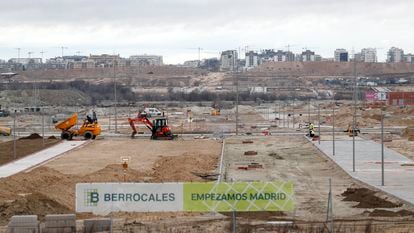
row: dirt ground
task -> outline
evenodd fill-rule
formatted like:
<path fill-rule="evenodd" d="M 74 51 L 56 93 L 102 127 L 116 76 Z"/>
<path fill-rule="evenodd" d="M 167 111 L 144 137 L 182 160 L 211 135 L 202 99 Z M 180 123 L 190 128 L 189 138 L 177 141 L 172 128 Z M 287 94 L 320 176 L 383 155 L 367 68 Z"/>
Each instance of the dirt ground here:
<path fill-rule="evenodd" d="M 47 214 L 73 213 L 75 202 L 75 184 L 81 182 L 118 182 L 124 180 L 124 174 L 121 164 L 120 156 L 131 156 L 130 165 L 125 175 L 127 182 L 156 182 L 179 181 L 203 181 L 203 179 L 191 172 L 211 173 L 215 172 L 221 150 L 221 142 L 212 140 L 158 141 L 123 139 L 119 140 L 97 140 L 80 149 L 71 151 L 64 155 L 38 168 L 6 178 L 0 179 L 0 225 L 6 224 L 11 216 L 18 214 L 34 214 L 39 215 L 41 219 Z M 154 218 L 165 219 L 180 215 L 167 213 L 154 214 Z M 136 214 L 135 219 L 152 218 L 145 214 Z M 79 215 L 79 217 L 92 217 L 89 215 Z M 120 216 L 131 216 L 128 214 L 124 215 Z"/>
<path fill-rule="evenodd" d="M 379 209 L 394 212 L 405 210 L 410 212 L 410 218 L 414 220 L 414 206 L 408 205 L 402 205 L 402 202 L 383 193 L 370 190 L 351 178 L 335 164 L 326 158 L 312 145 L 302 137 L 275 137 L 248 138 L 254 142 L 245 145 L 241 142 L 247 138 L 233 138 L 226 140 L 225 155 L 226 172 L 225 176 L 226 180 L 242 181 L 263 180 L 271 181 L 277 179 L 291 181 L 295 184 L 296 210 L 292 213 L 284 213 L 285 218 L 289 219 L 293 218 L 310 221 L 320 221 L 326 218 L 326 214 L 329 178 L 332 178 L 333 205 L 335 210 L 335 217 L 341 219 L 368 219 L 372 217 L 371 213 Z M 246 170 L 238 168 L 256 162 L 264 167 Z M 243 155 L 247 151 L 255 151 L 258 155 Z M 268 220 L 274 220 L 275 216 L 268 216 Z"/>
<path fill-rule="evenodd" d="M 296 211 L 292 213 L 276 213 L 272 212 L 254 213 L 237 213 L 238 227 L 246 232 L 273 232 L 285 229 L 285 226 L 266 224 L 266 221 L 292 221 L 289 229 L 306 230 L 301 232 L 315 232 L 315 229 L 325 229 L 324 221 L 325 217 L 328 177 L 333 178 L 334 210 L 337 225 L 342 229 L 347 226 L 355 232 L 361 232 L 369 226 L 373 229 L 397 229 L 392 225 L 399 221 L 398 227 L 406 232 L 411 226 L 406 222 L 414 219 L 413 207 L 404 205 L 400 201 L 378 192 L 370 190 L 355 182 L 333 164 L 320 155 L 318 151 L 309 144 L 297 137 L 252 137 L 253 144 L 242 144 L 239 138 L 226 139 L 225 162 L 227 169 L 226 178 L 236 180 L 263 180 L 286 179 L 295 182 Z M 192 172 L 211 174 L 216 173 L 222 145 L 220 141 L 200 139 L 169 141 L 153 141 L 141 139 L 104 139 L 95 141 L 82 148 L 73 150 L 42 166 L 7 178 L 0 179 L 0 225 L 5 225 L 11 216 L 17 214 L 37 214 L 42 221 L 45 214 L 74 213 L 75 184 L 81 182 L 114 182 L 123 181 L 124 177 L 120 156 L 130 156 L 129 167 L 125 174 L 126 182 L 206 181 Z M 231 228 L 231 218 L 229 214 L 193 213 L 114 213 L 115 229 L 131 232 L 171 232 L 171 228 L 178 232 L 229 232 Z M 246 157 L 242 154 L 246 150 L 257 150 L 258 156 L 248 156 L 248 162 L 253 160 L 263 163 L 264 168 L 259 170 L 239 171 L 234 168 L 234 164 L 246 163 Z M 92 218 L 97 217 L 90 214 L 77 214 L 78 219 Z M 350 219 L 366 222 L 355 222 L 349 223 Z M 383 224 L 384 219 L 389 222 Z"/>
<path fill-rule="evenodd" d="M 45 143 L 43 146 L 43 140 L 41 136 L 37 135 L 37 136 L 27 138 L 27 139 L 22 138 L 16 141 L 16 158 L 18 159 L 39 151 L 54 145 L 60 142 L 60 139 L 53 138 L 49 138 L 45 139 Z M 0 142 L 0 165 L 13 161 L 13 149 L 14 145 L 13 141 L 9 141 L 5 142 Z"/>
<path fill-rule="evenodd" d="M 412 160 L 414 160 L 414 141 L 409 141 L 408 138 L 397 134 L 385 134 L 384 137 L 384 146 L 388 148 L 396 151 L 400 153 L 408 158 Z M 364 137 L 368 138 L 377 142 L 377 143 L 381 143 L 381 134 L 379 133 L 368 133 L 370 134 L 365 134 Z"/>

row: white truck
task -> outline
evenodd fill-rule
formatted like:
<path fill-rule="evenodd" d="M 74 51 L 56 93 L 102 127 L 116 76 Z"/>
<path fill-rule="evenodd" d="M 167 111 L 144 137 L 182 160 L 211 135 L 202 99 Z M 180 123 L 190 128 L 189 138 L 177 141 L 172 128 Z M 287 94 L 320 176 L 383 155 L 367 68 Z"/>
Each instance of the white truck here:
<path fill-rule="evenodd" d="M 146 114 L 148 118 L 149 117 L 157 116 L 161 116 L 164 114 L 156 108 L 145 108 L 143 112 L 140 113 L 142 114 Z"/>

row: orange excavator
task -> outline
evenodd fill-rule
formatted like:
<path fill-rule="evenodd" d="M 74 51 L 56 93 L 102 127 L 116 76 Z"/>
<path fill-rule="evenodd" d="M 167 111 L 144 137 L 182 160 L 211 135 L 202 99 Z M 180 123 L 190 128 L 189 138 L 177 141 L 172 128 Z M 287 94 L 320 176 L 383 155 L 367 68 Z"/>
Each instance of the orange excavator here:
<path fill-rule="evenodd" d="M 128 118 L 128 121 L 133 131 L 131 135 L 132 138 L 138 133 L 135 123 L 143 123 L 151 132 L 151 139 L 156 140 L 172 140 L 177 137 L 177 135 L 173 135 L 168 125 L 166 124 L 168 123 L 166 118 L 164 117 L 158 117 L 156 118 L 151 122 L 148 118 L 146 113 L 139 113 L 137 117 L 135 118 Z"/>

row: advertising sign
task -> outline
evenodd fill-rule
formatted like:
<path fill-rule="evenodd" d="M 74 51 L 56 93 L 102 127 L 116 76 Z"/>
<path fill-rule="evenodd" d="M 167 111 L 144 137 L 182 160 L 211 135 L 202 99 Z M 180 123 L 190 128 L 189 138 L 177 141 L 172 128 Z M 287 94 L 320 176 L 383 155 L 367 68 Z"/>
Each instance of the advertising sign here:
<path fill-rule="evenodd" d="M 126 212 L 156 212 L 179 211 L 210 212 L 249 211 L 293 211 L 294 207 L 294 195 L 293 182 L 273 181 L 271 182 L 226 182 L 192 183 L 80 183 L 76 185 L 76 212 L 91 212 L 97 214 L 104 214 L 121 211 Z"/>

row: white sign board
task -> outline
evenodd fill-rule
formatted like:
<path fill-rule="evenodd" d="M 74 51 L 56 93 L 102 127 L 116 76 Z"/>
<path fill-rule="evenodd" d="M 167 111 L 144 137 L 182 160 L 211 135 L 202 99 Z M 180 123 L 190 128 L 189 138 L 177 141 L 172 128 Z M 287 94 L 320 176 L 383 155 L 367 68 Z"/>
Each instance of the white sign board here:
<path fill-rule="evenodd" d="M 268 182 L 214 182 L 192 183 L 81 183 L 76 185 L 76 212 L 90 212 L 103 215 L 113 212 L 121 211 L 126 212 L 173 212 L 178 211 L 211 212 L 248 211 L 293 211 L 294 207 L 294 191 L 292 182 L 284 181 L 272 181 Z"/>
<path fill-rule="evenodd" d="M 182 211 L 183 201 L 183 191 L 182 184 L 176 183 L 162 183 L 158 184 L 150 183 L 81 183 L 76 185 L 76 212 L 90 212 L 98 214 L 103 214 L 120 211 L 133 212 L 150 212 L 173 211 Z"/>

